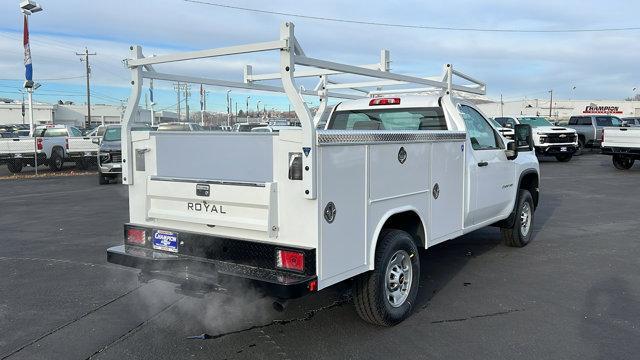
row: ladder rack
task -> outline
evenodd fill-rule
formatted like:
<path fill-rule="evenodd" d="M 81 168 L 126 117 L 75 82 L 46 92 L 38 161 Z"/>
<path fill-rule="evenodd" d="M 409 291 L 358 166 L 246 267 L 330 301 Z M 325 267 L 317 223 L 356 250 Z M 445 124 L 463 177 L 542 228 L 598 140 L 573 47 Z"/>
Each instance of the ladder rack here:
<path fill-rule="evenodd" d="M 126 65 L 131 71 L 131 82 L 132 88 L 123 119 L 122 143 L 123 165 L 123 184 L 133 184 L 133 170 L 130 134 L 133 116 L 136 111 L 142 92 L 143 79 L 152 79 L 210 85 L 222 87 L 285 93 L 301 122 L 303 133 L 303 149 L 306 155 L 303 159 L 303 165 L 310 167 L 309 176 L 304 177 L 306 198 L 315 199 L 316 195 L 315 151 L 316 141 L 315 125 L 326 108 L 328 98 L 355 99 L 393 93 L 414 93 L 434 91 L 441 91 L 450 96 L 453 92 L 463 92 L 481 95 L 486 94 L 486 87 L 484 83 L 456 70 L 449 64 L 445 65 L 442 75 L 434 77 L 418 77 L 399 74 L 390 71 L 390 58 L 388 50 L 382 50 L 378 63 L 358 66 L 350 65 L 308 57 L 294 35 L 294 23 L 286 22 L 281 25 L 279 39 L 274 41 L 149 57 L 144 57 L 141 46 L 130 46 L 131 58 L 124 61 Z M 166 63 L 260 52 L 279 51 L 280 57 L 280 71 L 276 73 L 254 74 L 251 65 L 244 66 L 244 80 L 240 82 L 168 73 L 156 71 L 154 65 Z M 314 90 L 305 90 L 297 86 L 295 78 L 319 77 L 319 81 Z M 319 96 L 320 106 L 314 119 L 302 95 Z M 341 83 L 337 82 L 334 77 L 341 75 L 356 75 L 371 79 L 366 81 Z M 383 90 L 385 86 L 417 84 L 420 88 Z M 259 82 L 280 79 L 281 86 L 264 84 Z M 470 83 L 462 85 L 452 83 L 455 76 Z M 308 67 L 297 71 L 296 66 Z"/>

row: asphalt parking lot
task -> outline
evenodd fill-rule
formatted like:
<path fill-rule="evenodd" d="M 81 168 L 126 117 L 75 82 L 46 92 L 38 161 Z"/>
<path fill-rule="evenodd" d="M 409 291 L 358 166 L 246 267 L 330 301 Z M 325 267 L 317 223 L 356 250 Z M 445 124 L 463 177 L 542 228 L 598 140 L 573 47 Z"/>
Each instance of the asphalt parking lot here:
<path fill-rule="evenodd" d="M 639 246 L 640 164 L 628 171 L 614 170 L 610 157 L 589 153 L 564 164 L 551 160 L 542 162 L 541 204 L 536 214 L 534 241 L 522 250 L 501 246 L 497 228 L 487 228 L 437 246 L 423 254 L 420 292 L 414 315 L 394 328 L 381 328 L 362 323 L 341 286 L 292 302 L 284 312 L 273 311 L 270 300 L 250 291 L 243 297 L 215 294 L 202 298 L 186 297 L 174 291 L 174 286 L 158 281 L 139 285 L 135 271 L 106 263 L 105 249 L 122 241 L 122 223 L 128 219 L 126 187 L 119 185 L 98 186 L 96 176 L 78 176 L 0 181 L 0 273 L 0 359 L 221 359 L 266 358 L 270 359 L 353 358 L 504 359 L 631 359 L 640 354 L 640 303 Z M 204 340 L 187 338 L 205 332 L 213 338 Z"/>

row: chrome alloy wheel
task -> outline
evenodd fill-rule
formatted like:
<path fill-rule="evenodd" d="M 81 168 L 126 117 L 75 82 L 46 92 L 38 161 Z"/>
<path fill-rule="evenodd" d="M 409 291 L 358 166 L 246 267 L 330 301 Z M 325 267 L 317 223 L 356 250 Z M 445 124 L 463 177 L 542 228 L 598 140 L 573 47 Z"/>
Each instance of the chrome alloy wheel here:
<path fill-rule="evenodd" d="M 530 230 L 531 224 L 531 208 L 528 202 L 524 202 L 521 209 L 520 220 L 520 227 L 521 225 L 520 232 L 522 237 L 526 237 L 528 234 Z"/>
<path fill-rule="evenodd" d="M 398 250 L 391 258 L 387 266 L 385 277 L 385 294 L 390 305 L 397 308 L 404 304 L 410 293 L 413 277 L 412 273 L 413 269 L 410 255 L 404 250 Z"/>

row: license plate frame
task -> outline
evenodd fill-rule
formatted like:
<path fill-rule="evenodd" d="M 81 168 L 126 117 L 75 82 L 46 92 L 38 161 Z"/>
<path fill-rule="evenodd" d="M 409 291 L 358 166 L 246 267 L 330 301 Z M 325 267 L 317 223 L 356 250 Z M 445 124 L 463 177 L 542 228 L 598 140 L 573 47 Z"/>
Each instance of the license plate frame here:
<path fill-rule="evenodd" d="M 153 230 L 152 235 L 152 245 L 153 249 L 175 253 L 178 253 L 178 238 L 179 234 L 175 232 L 166 230 Z"/>
<path fill-rule="evenodd" d="M 567 152 L 567 147 L 560 147 L 560 151 L 563 152 Z"/>

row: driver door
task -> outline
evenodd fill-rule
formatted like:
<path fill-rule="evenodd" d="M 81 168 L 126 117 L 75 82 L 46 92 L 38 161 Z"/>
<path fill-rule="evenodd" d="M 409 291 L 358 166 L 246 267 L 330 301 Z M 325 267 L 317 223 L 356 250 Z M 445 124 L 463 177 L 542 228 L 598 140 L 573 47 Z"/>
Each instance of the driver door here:
<path fill-rule="evenodd" d="M 515 164 L 506 158 L 505 146 L 497 133 L 485 118 L 473 107 L 466 105 L 459 105 L 459 110 L 467 128 L 467 141 L 466 162 L 469 175 L 467 179 L 469 182 L 467 188 L 469 192 L 468 204 L 469 216 L 464 225 L 472 225 L 479 224 L 497 217 L 506 211 L 510 211 L 513 205 L 513 195 L 515 184 Z"/>

